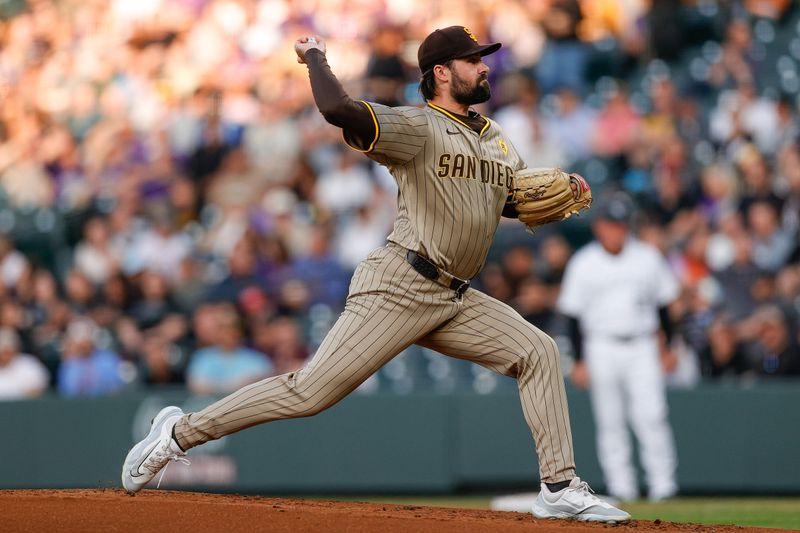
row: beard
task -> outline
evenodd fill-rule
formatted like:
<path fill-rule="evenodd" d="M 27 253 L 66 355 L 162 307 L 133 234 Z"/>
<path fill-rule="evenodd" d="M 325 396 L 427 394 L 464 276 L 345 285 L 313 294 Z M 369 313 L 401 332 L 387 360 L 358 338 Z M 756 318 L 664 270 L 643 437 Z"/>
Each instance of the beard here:
<path fill-rule="evenodd" d="M 457 103 L 464 105 L 471 105 L 485 102 L 491 98 L 491 91 L 489 83 L 485 76 L 478 79 L 474 85 L 470 85 L 467 81 L 460 77 L 454 72 L 453 73 L 451 88 L 451 96 Z"/>

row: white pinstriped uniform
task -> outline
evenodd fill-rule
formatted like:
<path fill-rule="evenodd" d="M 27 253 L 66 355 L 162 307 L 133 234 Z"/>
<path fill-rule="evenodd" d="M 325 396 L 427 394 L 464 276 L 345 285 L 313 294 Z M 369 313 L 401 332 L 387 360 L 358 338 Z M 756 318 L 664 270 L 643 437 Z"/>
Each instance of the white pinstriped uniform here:
<path fill-rule="evenodd" d="M 468 360 L 518 380 L 523 412 L 535 438 L 542 481 L 557 482 L 574 478 L 574 462 L 568 412 L 557 348 L 553 339 L 526 321 L 508 305 L 470 288 L 460 297 L 444 283 L 423 278 L 406 260 L 406 250 L 414 250 L 454 277 L 471 280 L 482 268 L 504 207 L 514 172 L 525 166 L 497 124 L 488 120 L 480 135 L 455 116 L 431 104 L 424 108 L 404 107 L 393 108 L 365 102 L 376 124 L 377 134 L 369 146 L 352 146 L 376 161 L 387 166 L 399 184 L 398 216 L 387 245 L 372 252 L 355 270 L 345 308 L 312 360 L 301 370 L 261 381 L 238 391 L 199 412 L 185 415 L 175 427 L 176 439 L 186 449 L 264 422 L 313 415 L 336 403 L 408 346 L 416 343 L 449 356 Z"/>

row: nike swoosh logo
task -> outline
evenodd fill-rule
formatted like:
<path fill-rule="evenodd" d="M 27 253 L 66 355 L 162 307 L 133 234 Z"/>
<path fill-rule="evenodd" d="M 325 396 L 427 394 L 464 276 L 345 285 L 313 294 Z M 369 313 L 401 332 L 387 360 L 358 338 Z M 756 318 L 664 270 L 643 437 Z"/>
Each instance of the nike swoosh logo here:
<path fill-rule="evenodd" d="M 131 470 L 131 477 L 139 477 L 145 475 L 140 472 L 141 465 L 144 463 L 155 448 L 158 443 L 159 442 L 155 442 L 150 448 L 144 456 L 144 457 L 137 467 Z"/>
<path fill-rule="evenodd" d="M 446 133 L 450 135 L 458 135 L 462 132 L 458 131 L 451 131 L 448 129 L 446 129 Z"/>

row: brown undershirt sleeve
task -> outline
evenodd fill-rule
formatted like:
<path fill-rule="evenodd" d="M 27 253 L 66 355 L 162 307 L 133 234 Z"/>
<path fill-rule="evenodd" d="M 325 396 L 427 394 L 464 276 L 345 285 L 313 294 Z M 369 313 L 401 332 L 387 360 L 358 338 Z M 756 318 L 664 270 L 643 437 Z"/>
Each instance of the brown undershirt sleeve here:
<path fill-rule="evenodd" d="M 332 72 L 323 53 L 316 49 L 312 49 L 305 53 L 305 59 L 308 69 L 313 96 L 320 112 L 329 123 L 343 129 L 347 138 L 355 142 L 360 146 L 368 146 L 376 136 L 376 126 L 371 114 L 366 105 L 352 99 L 344 90 L 341 84 Z"/>

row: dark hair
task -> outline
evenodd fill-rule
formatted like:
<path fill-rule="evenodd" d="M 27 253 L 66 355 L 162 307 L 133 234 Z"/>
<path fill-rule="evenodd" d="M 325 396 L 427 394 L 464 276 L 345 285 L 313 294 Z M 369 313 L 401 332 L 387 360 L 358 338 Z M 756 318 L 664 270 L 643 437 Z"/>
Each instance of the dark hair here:
<path fill-rule="evenodd" d="M 433 67 L 423 74 L 419 84 L 419 90 L 425 100 L 431 100 L 437 95 L 435 77 L 433 73 Z M 441 63 L 444 67 L 451 68 L 453 60 L 448 60 L 448 61 Z"/>

